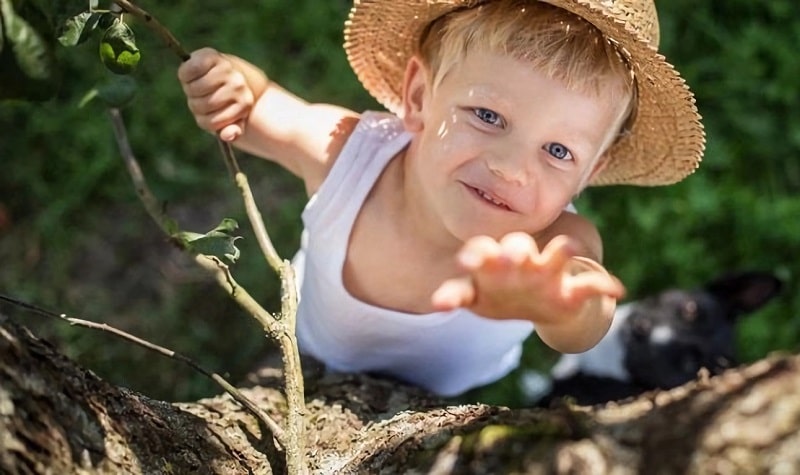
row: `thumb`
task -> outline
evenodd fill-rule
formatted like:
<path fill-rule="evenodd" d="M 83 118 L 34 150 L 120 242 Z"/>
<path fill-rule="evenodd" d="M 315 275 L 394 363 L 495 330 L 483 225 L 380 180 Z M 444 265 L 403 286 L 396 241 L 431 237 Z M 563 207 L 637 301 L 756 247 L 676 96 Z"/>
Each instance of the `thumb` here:
<path fill-rule="evenodd" d="M 243 125 L 240 121 L 236 123 L 230 124 L 224 127 L 218 131 L 218 135 L 220 139 L 226 142 L 230 142 L 234 141 L 240 137 L 243 133 Z"/>
<path fill-rule="evenodd" d="M 435 309 L 442 311 L 451 310 L 456 308 L 469 306 L 473 304 L 476 297 L 476 293 L 474 285 L 472 281 L 469 277 L 461 277 L 447 280 L 441 284 L 437 290 L 432 295 L 431 302 Z"/>

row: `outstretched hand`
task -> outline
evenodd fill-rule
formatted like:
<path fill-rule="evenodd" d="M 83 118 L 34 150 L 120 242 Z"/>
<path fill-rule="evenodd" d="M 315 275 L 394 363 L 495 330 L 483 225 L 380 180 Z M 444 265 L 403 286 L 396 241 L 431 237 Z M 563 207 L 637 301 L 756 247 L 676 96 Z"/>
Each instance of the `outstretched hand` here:
<path fill-rule="evenodd" d="M 499 241 L 486 236 L 478 236 L 467 241 L 457 256 L 459 264 L 465 271 L 465 276 L 445 281 L 433 294 L 432 303 L 439 310 L 448 310 L 463 306 L 482 316 L 501 319 L 514 318 L 530 320 L 537 324 L 559 324 L 580 312 L 586 302 L 597 297 L 607 296 L 618 300 L 624 293 L 624 288 L 620 281 L 608 273 L 598 264 L 596 269 L 581 269 L 577 272 L 575 245 L 567 236 L 557 236 L 540 250 L 531 236 L 525 233 L 509 233 Z"/>

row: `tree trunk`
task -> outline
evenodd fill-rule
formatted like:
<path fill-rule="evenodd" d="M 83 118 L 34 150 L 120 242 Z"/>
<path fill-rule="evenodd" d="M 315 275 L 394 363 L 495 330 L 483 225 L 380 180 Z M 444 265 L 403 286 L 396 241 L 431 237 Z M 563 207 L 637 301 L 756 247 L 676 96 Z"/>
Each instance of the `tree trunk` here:
<path fill-rule="evenodd" d="M 503 408 L 480 405 L 450 406 L 418 390 L 363 376 L 328 375 L 307 382 L 307 461 L 313 473 L 576 473 L 753 473 L 800 474 L 800 359 L 796 356 L 776 356 L 711 379 L 702 379 L 671 391 L 650 393 L 625 404 L 593 409 L 566 405 L 548 410 Z M 191 403 L 165 403 L 107 383 L 58 353 L 49 345 L 4 317 L 0 317 L 0 474 L 85 474 L 106 473 L 183 474 L 284 473 L 282 455 L 263 426 L 225 395 Z M 284 403 L 278 378 L 265 378 L 242 391 L 281 423 Z"/>

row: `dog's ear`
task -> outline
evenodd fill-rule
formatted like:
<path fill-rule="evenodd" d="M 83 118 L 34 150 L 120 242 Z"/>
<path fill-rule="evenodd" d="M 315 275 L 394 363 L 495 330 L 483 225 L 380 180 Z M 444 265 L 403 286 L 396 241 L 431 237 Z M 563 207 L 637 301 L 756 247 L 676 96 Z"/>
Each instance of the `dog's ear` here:
<path fill-rule="evenodd" d="M 772 273 L 756 271 L 747 271 L 718 277 L 704 286 L 705 290 L 712 294 L 721 303 L 728 306 L 732 318 L 754 311 L 762 306 L 779 294 L 782 286 L 782 281 Z"/>

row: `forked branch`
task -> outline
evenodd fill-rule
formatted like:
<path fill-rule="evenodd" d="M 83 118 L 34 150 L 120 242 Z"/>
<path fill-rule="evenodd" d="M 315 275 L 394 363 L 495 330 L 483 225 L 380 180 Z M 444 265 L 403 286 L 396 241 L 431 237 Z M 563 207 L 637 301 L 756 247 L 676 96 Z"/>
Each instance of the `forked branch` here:
<path fill-rule="evenodd" d="M 305 408 L 302 374 L 295 335 L 297 296 L 293 270 L 290 262 L 281 259 L 275 250 L 256 204 L 246 176 L 240 169 L 231 145 L 217 138 L 225 162 L 242 196 L 247 214 L 257 240 L 266 260 L 282 280 L 282 307 L 279 319 L 265 310 L 243 289 L 236 284 L 227 268 L 204 256 L 195 254 L 195 259 L 200 265 L 213 273 L 219 283 L 237 303 L 261 323 L 269 337 L 278 342 L 283 356 L 285 391 L 288 407 L 285 450 L 287 459 L 287 467 L 290 473 L 305 473 L 304 450 L 305 431 L 304 422 Z M 112 109 L 110 114 L 118 144 L 138 194 L 148 212 L 163 230 L 171 235 L 174 226 L 163 211 L 160 204 L 150 191 L 128 141 L 122 116 L 118 110 Z M 183 61 L 190 57 L 172 33 L 159 22 L 154 16 L 128 0 L 111 0 L 125 12 L 140 19 L 164 41 L 165 45 Z"/>

